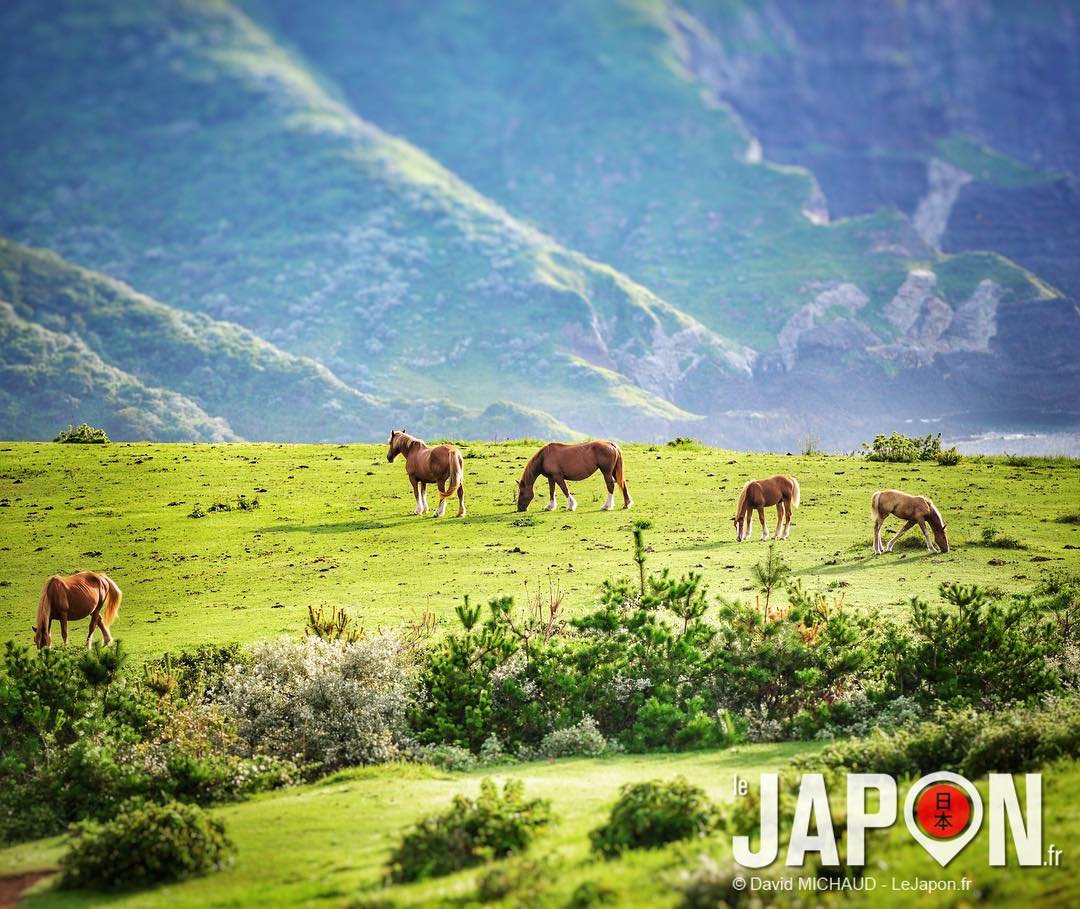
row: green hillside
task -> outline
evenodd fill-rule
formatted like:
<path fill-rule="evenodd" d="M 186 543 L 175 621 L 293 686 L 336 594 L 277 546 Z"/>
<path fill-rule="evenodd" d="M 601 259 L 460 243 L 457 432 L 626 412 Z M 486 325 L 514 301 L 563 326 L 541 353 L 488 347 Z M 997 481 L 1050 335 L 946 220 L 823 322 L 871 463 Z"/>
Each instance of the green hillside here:
<path fill-rule="evenodd" d="M 914 594 L 936 600 L 939 583 L 958 581 L 1011 590 L 1031 588 L 1050 567 L 1080 568 L 1080 527 L 1054 520 L 1080 510 L 1077 462 L 1020 467 L 998 460 L 966 461 L 957 466 L 880 464 L 852 458 L 748 455 L 704 448 L 625 446 L 627 478 L 636 503 L 632 512 L 600 512 L 606 493 L 599 477 L 573 485 L 579 511 L 543 512 L 543 482 L 533 508 L 522 516 L 512 506 L 514 484 L 536 443 L 465 444 L 466 520 L 417 518 L 403 466 L 385 462 L 385 446 L 226 445 L 222 446 L 5 444 L 0 451 L 0 546 L 6 549 L 0 588 L 0 638 L 26 639 L 42 584 L 49 575 L 93 568 L 108 572 L 126 593 L 115 631 L 128 649 L 140 656 L 212 641 L 257 639 L 303 630 L 309 605 L 345 606 L 369 630 L 431 613 L 445 620 L 467 593 L 479 604 L 504 593 L 522 602 L 556 584 L 571 615 L 595 606 L 601 580 L 632 573 L 630 519 L 648 519 L 652 567 L 700 571 L 713 594 L 753 600 L 753 568 L 767 550 L 759 541 L 736 544 L 730 518 L 745 480 L 778 472 L 798 475 L 803 495 L 790 538 L 780 548 L 798 578 L 851 608 L 898 609 Z M 947 517 L 952 550 L 929 558 L 913 530 L 911 546 L 886 557 L 873 558 L 868 510 L 872 492 L 892 486 L 930 494 Z M 216 502 L 234 506 L 239 495 L 259 497 L 259 508 L 189 517 L 198 503 L 205 512 Z M 992 548 L 979 544 L 986 528 L 1021 540 L 1022 550 Z"/>
<path fill-rule="evenodd" d="M 729 445 L 784 448 L 811 429 L 839 450 L 878 430 L 884 405 L 905 418 L 940 417 L 969 410 L 1061 411 L 1076 377 L 1045 383 L 1077 328 L 1075 313 L 1055 290 L 998 255 L 945 256 L 924 242 L 905 215 L 892 208 L 826 224 L 813 174 L 763 159 L 755 139 L 695 69 L 686 10 L 653 2 L 384 5 L 191 2 L 183 4 L 55 0 L 44 17 L 38 4 L 20 0 L 0 9 L 0 234 L 117 279 L 170 307 L 239 325 L 283 352 L 316 360 L 331 373 L 308 377 L 304 394 L 265 375 L 238 377 L 256 363 L 218 332 L 205 351 L 219 344 L 237 389 L 219 389 L 220 413 L 240 436 L 300 440 L 341 437 L 321 426 L 341 406 L 370 439 L 385 431 L 377 399 L 426 432 L 494 436 L 506 426 L 483 415 L 496 402 L 529 434 L 594 434 L 649 441 L 687 433 Z M 1028 357 L 1040 331 L 1054 341 L 1044 357 Z M 271 393 L 277 403 L 272 429 L 257 416 Z M 446 405 L 466 408 L 470 432 Z M 63 311 L 62 299 L 34 303 Z M 27 423 L 15 435 L 41 435 Z"/>
<path fill-rule="evenodd" d="M 164 10 L 141 3 L 75 4 L 43 20 L 32 3 L 5 6 L 3 108 L 12 112 L 0 127 L 0 175 L 6 201 L 1 225 L 10 236 L 52 248 L 75 262 L 105 271 L 170 304 L 241 323 L 287 351 L 316 357 L 348 384 L 363 391 L 426 395 L 432 391 L 479 409 L 504 397 L 551 413 L 578 429 L 651 433 L 692 416 L 664 397 L 686 367 L 716 378 L 748 370 L 743 353 L 611 269 L 594 264 L 514 219 L 415 147 L 374 127 L 247 17 L 229 4 L 196 3 Z M 32 107 L 18 102 L 18 95 L 27 82 L 39 85 Z M 664 339 L 681 349 L 663 355 Z"/>

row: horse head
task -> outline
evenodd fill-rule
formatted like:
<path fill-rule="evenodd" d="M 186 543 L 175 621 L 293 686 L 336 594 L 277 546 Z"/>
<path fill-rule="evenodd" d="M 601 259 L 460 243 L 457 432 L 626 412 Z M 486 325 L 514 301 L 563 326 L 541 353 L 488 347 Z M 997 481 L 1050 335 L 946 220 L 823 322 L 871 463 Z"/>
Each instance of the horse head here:
<path fill-rule="evenodd" d="M 526 511 L 534 497 L 535 493 L 533 487 L 527 484 L 523 484 L 518 479 L 515 483 L 515 494 L 517 511 L 522 512 Z"/>
<path fill-rule="evenodd" d="M 731 519 L 736 531 L 736 538 L 737 542 L 742 542 L 743 538 L 742 533 L 742 522 L 739 516 L 736 515 Z"/>
<path fill-rule="evenodd" d="M 387 458 L 388 462 L 393 462 L 396 457 L 400 452 L 400 437 L 404 435 L 404 431 L 392 430 L 388 442 L 388 447 Z"/>
<path fill-rule="evenodd" d="M 37 649 L 40 650 L 46 647 L 51 647 L 51 634 L 47 625 L 43 624 L 40 626 L 32 626 L 32 630 L 34 634 L 34 642 Z"/>
<path fill-rule="evenodd" d="M 940 529 L 934 527 L 933 532 L 935 543 L 940 552 L 945 553 L 949 552 L 949 545 L 946 530 L 947 525 L 942 524 Z"/>

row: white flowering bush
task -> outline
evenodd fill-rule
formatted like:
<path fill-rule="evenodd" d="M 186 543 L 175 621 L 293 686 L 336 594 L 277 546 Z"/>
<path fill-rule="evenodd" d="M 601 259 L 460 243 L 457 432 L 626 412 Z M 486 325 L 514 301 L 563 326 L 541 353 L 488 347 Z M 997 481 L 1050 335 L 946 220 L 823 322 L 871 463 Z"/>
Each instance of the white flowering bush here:
<path fill-rule="evenodd" d="M 351 765 L 388 761 L 402 756 L 409 743 L 405 713 L 415 694 L 410 655 L 402 640 L 393 633 L 383 633 L 351 643 L 326 641 L 313 637 L 300 641 L 285 638 L 255 644 L 251 664 L 235 666 L 226 677 L 219 700 L 220 708 L 235 720 L 239 734 L 253 750 L 329 770 Z"/>
<path fill-rule="evenodd" d="M 553 731 L 546 735 L 535 749 L 523 749 L 522 757 L 530 759 L 555 759 L 565 757 L 596 757 L 615 750 L 603 735 L 593 717 L 586 714 L 576 725 Z"/>

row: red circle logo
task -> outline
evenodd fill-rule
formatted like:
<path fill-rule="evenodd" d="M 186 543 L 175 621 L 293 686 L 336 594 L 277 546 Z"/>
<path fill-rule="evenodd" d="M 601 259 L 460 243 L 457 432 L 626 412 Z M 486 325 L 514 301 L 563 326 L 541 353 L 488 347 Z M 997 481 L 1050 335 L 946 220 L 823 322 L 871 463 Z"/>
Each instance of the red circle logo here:
<path fill-rule="evenodd" d="M 961 833 L 967 826 L 971 816 L 971 802 L 968 794 L 953 784 L 936 784 L 927 788 L 919 795 L 916 806 L 916 815 L 919 825 L 926 834 L 939 839 L 949 839 Z"/>

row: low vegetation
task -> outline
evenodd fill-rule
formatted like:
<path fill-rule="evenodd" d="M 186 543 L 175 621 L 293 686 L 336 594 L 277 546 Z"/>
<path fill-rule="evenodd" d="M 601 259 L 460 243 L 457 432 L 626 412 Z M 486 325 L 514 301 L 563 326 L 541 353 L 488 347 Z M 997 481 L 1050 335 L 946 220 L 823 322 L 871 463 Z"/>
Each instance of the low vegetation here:
<path fill-rule="evenodd" d="M 411 881 L 440 876 L 493 859 L 520 853 L 530 845 L 537 833 L 551 822 L 550 803 L 543 799 L 525 799 L 523 784 L 517 780 L 507 781 L 501 794 L 492 780 L 483 780 L 478 799 L 457 795 L 448 811 L 426 817 L 404 833 L 390 860 L 390 877 L 395 882 Z"/>
<path fill-rule="evenodd" d="M 676 841 L 706 836 L 718 823 L 718 812 L 704 791 L 681 778 L 670 781 L 652 781 L 625 786 L 611 810 L 608 821 L 589 835 L 593 850 L 609 858 L 616 856 L 627 850 L 655 847 Z"/>
<path fill-rule="evenodd" d="M 145 886 L 181 880 L 222 869 L 230 862 L 235 850 L 222 822 L 198 807 L 170 801 L 162 805 L 129 805 L 103 824 L 87 824 L 79 828 L 61 862 L 62 873 L 60 881 L 61 887 L 97 890 Z"/>
<path fill-rule="evenodd" d="M 869 460 L 896 463 L 906 463 L 922 461 L 935 461 L 952 464 L 959 463 L 959 455 L 954 447 L 944 453 L 941 448 L 941 434 L 913 437 L 894 432 L 889 435 L 878 434 L 872 442 L 863 444 L 863 454 Z"/>
<path fill-rule="evenodd" d="M 70 424 L 66 430 L 62 430 L 52 441 L 61 443 L 90 444 L 106 444 L 111 441 L 103 429 L 93 428 L 85 422 L 76 427 Z"/>

